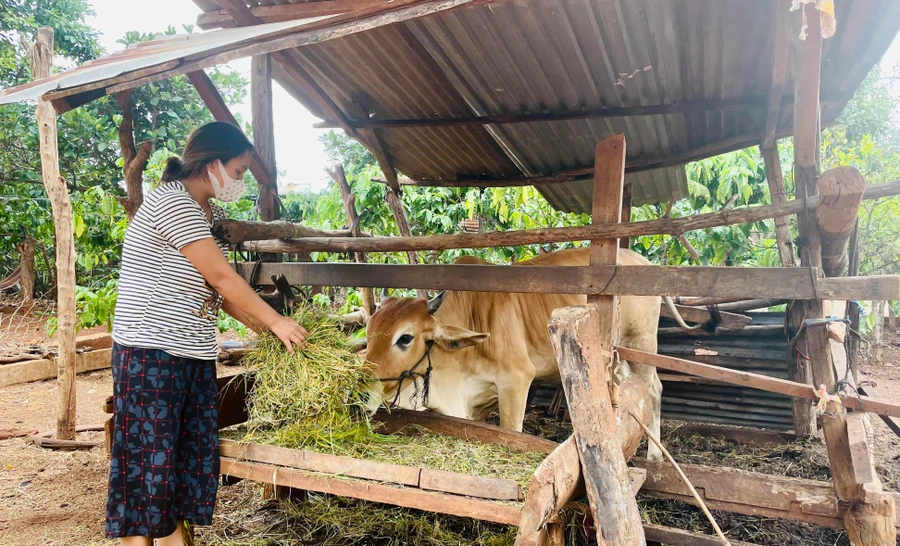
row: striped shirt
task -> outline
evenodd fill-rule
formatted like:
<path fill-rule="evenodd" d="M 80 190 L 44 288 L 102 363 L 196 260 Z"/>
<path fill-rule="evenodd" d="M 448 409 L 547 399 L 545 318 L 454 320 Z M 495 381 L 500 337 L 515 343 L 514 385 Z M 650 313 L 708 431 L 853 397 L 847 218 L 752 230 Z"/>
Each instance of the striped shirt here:
<path fill-rule="evenodd" d="M 129 226 L 125 239 L 112 338 L 123 346 L 163 350 L 175 356 L 213 361 L 217 356 L 216 321 L 223 298 L 213 289 L 180 250 L 192 242 L 212 237 L 211 226 L 199 204 L 188 194 L 181 182 L 173 181 L 161 185 L 148 195 Z M 224 210 L 212 204 L 213 223 L 224 218 Z M 223 252 L 228 252 L 225 241 L 216 240 Z"/>

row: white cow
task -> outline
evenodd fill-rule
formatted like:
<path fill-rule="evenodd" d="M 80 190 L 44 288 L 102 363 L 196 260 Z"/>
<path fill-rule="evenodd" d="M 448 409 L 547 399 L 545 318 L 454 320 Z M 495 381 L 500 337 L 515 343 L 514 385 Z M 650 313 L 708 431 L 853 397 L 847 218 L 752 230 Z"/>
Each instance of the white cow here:
<path fill-rule="evenodd" d="M 560 381 L 558 366 L 548 331 L 548 323 L 553 309 L 586 303 L 586 296 L 526 293 L 487 293 L 448 291 L 429 301 L 407 298 L 386 298 L 367 323 L 367 359 L 374 374 L 382 380 L 385 399 L 396 403 L 411 393 L 424 400 L 424 406 L 442 414 L 480 421 L 499 406 L 501 427 L 522 431 L 528 389 L 534 379 Z M 657 352 L 657 331 L 661 297 L 621 296 L 620 303 L 618 345 L 653 353 Z M 655 367 L 622 362 L 619 372 L 622 379 L 633 373 L 642 379 L 651 395 L 653 412 L 651 430 L 658 435 L 660 428 L 661 385 Z M 553 252 L 521 264 L 539 266 L 583 266 L 589 264 L 589 248 Z M 649 265 L 648 261 L 634 251 L 619 249 L 618 263 L 624 265 Z M 463 256 L 456 264 L 484 264 L 482 260 Z M 649 457 L 658 461 L 662 453 L 651 443 Z"/>

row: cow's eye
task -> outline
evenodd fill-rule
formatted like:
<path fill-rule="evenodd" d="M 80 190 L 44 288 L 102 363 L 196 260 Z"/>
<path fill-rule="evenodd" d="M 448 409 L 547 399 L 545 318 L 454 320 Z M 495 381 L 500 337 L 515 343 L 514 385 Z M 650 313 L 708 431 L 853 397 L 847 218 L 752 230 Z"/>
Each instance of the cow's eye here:
<path fill-rule="evenodd" d="M 397 340 L 396 345 L 399 347 L 404 349 L 410 345 L 414 339 L 412 335 L 404 334 Z"/>

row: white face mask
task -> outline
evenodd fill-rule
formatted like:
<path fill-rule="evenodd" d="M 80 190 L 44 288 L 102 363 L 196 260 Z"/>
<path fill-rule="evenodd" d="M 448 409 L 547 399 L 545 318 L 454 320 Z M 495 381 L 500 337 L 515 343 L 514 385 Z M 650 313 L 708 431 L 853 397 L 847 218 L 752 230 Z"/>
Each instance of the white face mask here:
<path fill-rule="evenodd" d="M 214 197 L 218 200 L 224 202 L 232 202 L 238 200 L 244 193 L 246 185 L 243 179 L 234 179 L 229 176 L 221 160 L 218 160 L 209 166 L 209 172 L 210 178 L 214 191 Z"/>

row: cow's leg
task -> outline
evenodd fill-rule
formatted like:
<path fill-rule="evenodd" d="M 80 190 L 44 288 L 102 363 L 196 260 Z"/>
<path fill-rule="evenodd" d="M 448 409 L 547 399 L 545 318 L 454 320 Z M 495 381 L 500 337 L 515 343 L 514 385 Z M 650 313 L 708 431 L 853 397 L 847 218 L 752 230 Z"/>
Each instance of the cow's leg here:
<path fill-rule="evenodd" d="M 497 384 L 499 410 L 500 414 L 500 427 L 522 432 L 528 393 L 535 374 L 531 373 L 518 373 L 505 377 L 502 384 Z"/>
<path fill-rule="evenodd" d="M 652 415 L 651 422 L 648 427 L 656 437 L 660 439 L 661 425 L 661 406 L 662 386 L 655 367 L 629 362 L 627 366 L 631 373 L 638 375 L 647 387 L 651 399 Z M 624 345 L 631 348 L 651 353 L 657 353 L 657 342 L 654 329 L 653 336 L 642 336 L 628 340 Z M 648 440 L 648 459 L 652 461 L 663 461 L 663 456 L 661 451 L 653 442 Z"/>

